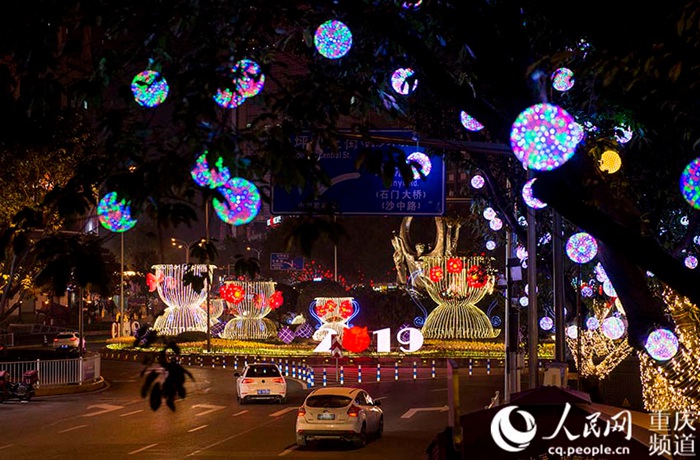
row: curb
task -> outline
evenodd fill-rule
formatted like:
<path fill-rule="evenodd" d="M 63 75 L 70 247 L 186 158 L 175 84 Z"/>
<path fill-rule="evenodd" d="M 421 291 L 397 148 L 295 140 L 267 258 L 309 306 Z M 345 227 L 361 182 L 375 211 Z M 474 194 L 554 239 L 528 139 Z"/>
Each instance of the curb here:
<path fill-rule="evenodd" d="M 96 381 L 90 383 L 54 386 L 45 387 L 36 389 L 35 396 L 49 396 L 58 395 L 75 394 L 96 391 L 105 388 L 107 385 L 106 381 L 100 376 Z"/>

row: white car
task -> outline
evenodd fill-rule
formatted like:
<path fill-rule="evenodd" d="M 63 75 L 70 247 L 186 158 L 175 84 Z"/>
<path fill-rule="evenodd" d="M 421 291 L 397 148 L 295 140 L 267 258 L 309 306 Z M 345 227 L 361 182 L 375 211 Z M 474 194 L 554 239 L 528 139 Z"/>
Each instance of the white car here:
<path fill-rule="evenodd" d="M 286 402 L 287 386 L 286 381 L 279 368 L 276 364 L 268 363 L 253 363 L 246 366 L 241 375 L 237 372 L 234 374 L 237 378 L 236 382 L 237 390 L 237 400 L 239 404 L 243 404 L 249 401 L 256 400 L 274 400 L 280 403 Z"/>
<path fill-rule="evenodd" d="M 368 435 L 373 434 L 381 438 L 384 429 L 383 412 L 380 407 L 381 401 L 374 401 L 366 391 L 360 388 L 344 387 L 324 387 L 312 391 L 306 398 L 303 404 L 298 410 L 296 425 L 296 444 L 304 447 L 309 441 L 328 438 L 352 441 L 357 448 L 366 445 Z"/>
<path fill-rule="evenodd" d="M 53 341 L 53 348 L 63 350 L 78 350 L 81 344 L 80 335 L 78 332 L 59 332 Z"/>

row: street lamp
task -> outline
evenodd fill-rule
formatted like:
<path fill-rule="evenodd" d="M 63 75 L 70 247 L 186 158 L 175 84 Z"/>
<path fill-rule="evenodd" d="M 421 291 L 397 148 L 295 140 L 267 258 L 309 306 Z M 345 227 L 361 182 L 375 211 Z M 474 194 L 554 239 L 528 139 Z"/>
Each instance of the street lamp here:
<path fill-rule="evenodd" d="M 247 245 L 246 250 L 251 251 L 255 251 L 256 253 L 257 259 L 260 260 L 260 255 L 262 251 L 251 247 Z"/>
<path fill-rule="evenodd" d="M 171 244 L 179 249 L 185 249 L 186 253 L 186 264 L 189 264 L 189 260 L 190 248 L 192 244 L 201 242 L 200 241 L 200 240 L 192 242 L 193 243 L 188 243 L 182 240 L 175 238 L 171 238 Z"/>

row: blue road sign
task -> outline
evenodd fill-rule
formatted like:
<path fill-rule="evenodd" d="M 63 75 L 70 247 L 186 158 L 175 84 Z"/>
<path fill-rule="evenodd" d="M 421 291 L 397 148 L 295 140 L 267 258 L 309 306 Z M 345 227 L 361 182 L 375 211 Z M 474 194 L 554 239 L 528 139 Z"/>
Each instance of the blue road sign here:
<path fill-rule="evenodd" d="M 377 131 L 373 134 L 395 137 L 406 137 L 406 143 L 392 143 L 343 139 L 338 139 L 338 148 L 336 152 L 324 151 L 320 154 L 319 165 L 331 179 L 331 185 L 314 197 L 310 186 L 303 191 L 295 190 L 287 191 L 282 187 L 273 185 L 271 200 L 271 214 L 300 214 L 326 211 L 332 209 L 335 214 L 356 215 L 386 215 L 435 216 L 444 214 L 445 206 L 445 166 L 441 158 L 434 157 L 430 158 L 431 170 L 425 179 L 414 180 L 407 187 L 397 170 L 390 186 L 385 186 L 380 177 L 365 171 L 356 169 L 355 163 L 359 153 L 366 148 L 387 149 L 394 147 L 403 150 L 407 157 L 414 152 L 424 152 L 424 148 L 416 146 L 411 139 L 411 133 L 406 131 Z M 296 146 L 305 146 L 310 140 L 309 136 L 298 135 L 293 140 Z"/>
<path fill-rule="evenodd" d="M 293 257 L 288 253 L 270 253 L 270 270 L 302 270 L 304 263 L 304 258 L 301 256 L 297 257 Z"/>

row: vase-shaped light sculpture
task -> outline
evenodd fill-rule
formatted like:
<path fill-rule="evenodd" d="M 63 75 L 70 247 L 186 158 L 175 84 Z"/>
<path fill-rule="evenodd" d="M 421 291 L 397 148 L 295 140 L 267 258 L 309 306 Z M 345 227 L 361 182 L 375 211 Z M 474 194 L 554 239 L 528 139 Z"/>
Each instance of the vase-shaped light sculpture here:
<path fill-rule="evenodd" d="M 226 304 L 234 317 L 227 322 L 221 337 L 231 339 L 264 339 L 276 336 L 277 328 L 271 320 L 265 317 L 271 311 L 270 300 L 275 291 L 276 283 L 272 281 L 226 281 L 226 285 L 232 284 L 241 290 L 241 296 L 235 301 L 226 300 Z"/>
<path fill-rule="evenodd" d="M 494 329 L 488 317 L 476 304 L 487 294 L 493 291 L 495 280 L 490 264 L 491 258 L 480 256 L 465 257 L 448 255 L 423 257 L 421 277 L 427 292 L 437 306 L 427 317 L 422 331 L 425 338 L 457 339 L 468 338 L 494 338 L 500 333 L 500 329 Z"/>
<path fill-rule="evenodd" d="M 164 335 L 175 335 L 187 331 L 207 331 L 207 311 L 199 307 L 206 298 L 208 286 L 206 280 L 201 291 L 194 290 L 191 284 L 183 282 L 185 275 L 191 273 L 196 276 L 202 276 L 207 277 L 215 267 L 211 265 L 201 264 L 162 264 L 151 267 L 155 272 L 155 279 L 158 280 L 157 291 L 161 299 L 167 306 L 163 314 L 155 320 L 154 329 Z"/>
<path fill-rule="evenodd" d="M 318 329 L 314 333 L 312 338 L 317 341 L 321 341 L 331 329 L 335 331 L 338 336 L 342 338 L 343 330 L 352 326 L 349 321 L 359 313 L 359 304 L 351 297 L 318 297 L 309 305 L 310 314 L 319 321 Z"/>

